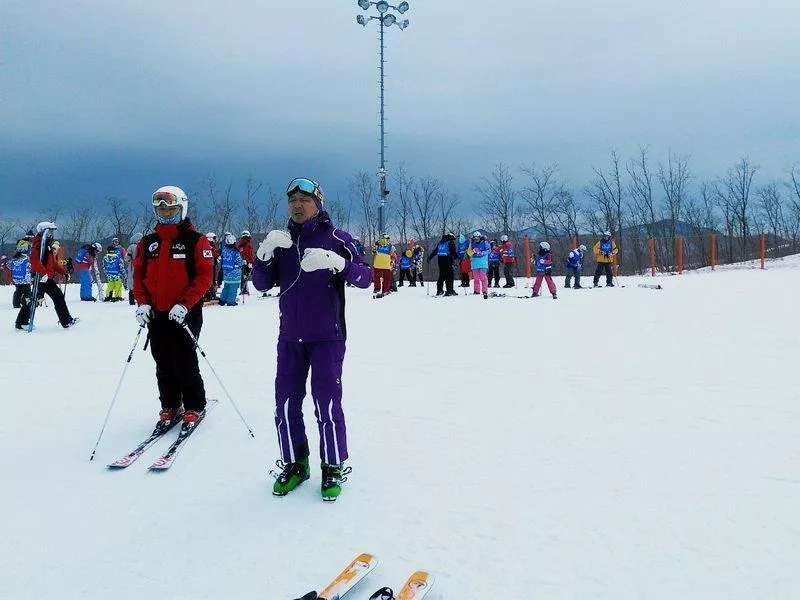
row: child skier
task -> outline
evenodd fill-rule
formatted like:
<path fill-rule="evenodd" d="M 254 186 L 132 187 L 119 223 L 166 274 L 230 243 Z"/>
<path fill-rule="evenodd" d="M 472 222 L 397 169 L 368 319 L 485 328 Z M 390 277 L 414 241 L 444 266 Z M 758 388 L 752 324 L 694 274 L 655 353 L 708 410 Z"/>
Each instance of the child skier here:
<path fill-rule="evenodd" d="M 74 269 L 78 274 L 80 282 L 80 299 L 83 301 L 96 301 L 96 298 L 92 296 L 92 279 L 91 270 L 95 262 L 97 253 L 102 250 L 102 246 L 97 242 L 81 246 L 76 255 L 74 263 Z"/>
<path fill-rule="evenodd" d="M 548 288 L 552 295 L 553 299 L 557 299 L 556 286 L 552 279 L 552 271 L 553 259 L 550 250 L 550 244 L 547 242 L 540 242 L 539 247 L 535 262 L 536 277 L 532 293 L 532 297 L 538 297 L 543 278 L 547 283 Z"/>
<path fill-rule="evenodd" d="M 475 231 L 472 236 L 469 248 L 468 247 L 467 254 L 470 258 L 474 287 L 473 294 L 483 294 L 484 299 L 488 299 L 488 279 L 487 275 L 488 267 L 488 258 L 490 250 L 489 244 L 484 237 L 479 231 Z"/>
<path fill-rule="evenodd" d="M 223 280 L 223 286 L 219 298 L 219 306 L 238 306 L 236 300 L 239 287 L 242 280 L 242 268 L 246 264 L 236 244 L 236 238 L 231 232 L 226 232 L 224 236 L 224 245 L 221 251 L 221 264 Z"/>
<path fill-rule="evenodd" d="M 412 258 L 413 253 L 411 249 L 405 250 L 399 262 L 399 281 L 398 286 L 403 287 L 405 279 L 408 279 L 410 285 L 415 287 L 415 280 L 412 276 L 411 271 L 413 263 Z"/>
<path fill-rule="evenodd" d="M 490 240 L 490 250 L 488 258 L 488 277 L 489 287 L 494 287 L 498 288 L 500 287 L 499 283 L 500 273 L 499 267 L 501 258 L 498 246 L 496 240 Z M 494 286 L 492 283 L 494 280 Z"/>
<path fill-rule="evenodd" d="M 123 270 L 123 260 L 118 247 L 113 244 L 107 247 L 107 252 L 103 259 L 103 266 L 107 279 L 106 295 L 103 302 L 116 302 L 122 300 Z"/>
<path fill-rule="evenodd" d="M 571 280 L 574 275 L 574 289 L 581 289 L 580 280 L 582 268 L 582 262 L 583 256 L 587 249 L 585 245 L 582 244 L 578 247 L 570 252 L 565 261 L 565 266 L 567 270 L 565 278 L 565 288 L 571 288 Z"/>
<path fill-rule="evenodd" d="M 12 277 L 12 282 L 15 286 L 15 291 L 13 297 L 13 307 L 20 309 L 17 316 L 15 324 L 16 329 L 21 330 L 28 325 L 30 310 L 31 280 L 30 260 L 26 252 L 18 250 L 8 262 L 8 268 L 10 269 Z"/>

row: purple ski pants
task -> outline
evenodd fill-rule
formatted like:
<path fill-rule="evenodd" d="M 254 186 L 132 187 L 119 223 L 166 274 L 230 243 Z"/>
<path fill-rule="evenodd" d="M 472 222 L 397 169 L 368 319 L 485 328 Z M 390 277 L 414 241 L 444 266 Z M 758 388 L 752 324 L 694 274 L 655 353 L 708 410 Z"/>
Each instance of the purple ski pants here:
<path fill-rule="evenodd" d="M 279 341 L 277 348 L 277 372 L 275 382 L 276 405 L 275 420 L 281 457 L 284 462 L 295 462 L 308 456 L 310 452 L 304 424 L 302 406 L 306 391 L 306 380 L 311 369 L 311 390 L 319 432 L 321 461 L 330 464 L 339 464 L 348 459 L 345 418 L 342 406 L 342 390 L 341 379 L 345 348 L 345 341 L 304 342 L 289 342 Z"/>

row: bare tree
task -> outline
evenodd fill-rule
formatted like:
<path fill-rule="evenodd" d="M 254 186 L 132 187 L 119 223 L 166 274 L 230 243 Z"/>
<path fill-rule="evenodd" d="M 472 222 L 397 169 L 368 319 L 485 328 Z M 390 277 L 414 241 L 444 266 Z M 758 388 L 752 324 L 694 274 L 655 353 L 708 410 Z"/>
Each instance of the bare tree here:
<path fill-rule="evenodd" d="M 396 196 L 398 199 L 398 221 L 397 225 L 401 241 L 407 242 L 409 238 L 409 230 L 412 219 L 412 193 L 411 189 L 414 182 L 413 177 L 408 174 L 406 170 L 405 164 L 401 162 L 396 169 L 396 173 L 393 177 L 395 182 Z"/>
<path fill-rule="evenodd" d="M 724 205 L 723 210 L 732 217 L 732 222 L 735 228 L 735 233 L 740 239 L 742 260 L 747 258 L 748 238 L 750 234 L 750 195 L 753 179 L 759 167 L 751 164 L 748 158 L 742 158 L 735 166 L 729 169 L 725 177 L 720 181 L 721 189 L 720 200 Z"/>
<path fill-rule="evenodd" d="M 334 225 L 341 229 L 349 231 L 350 220 L 351 216 L 351 203 L 348 195 L 343 201 L 338 194 L 336 200 L 331 199 L 326 197 L 324 208 L 331 218 Z"/>
<path fill-rule="evenodd" d="M 458 195 L 444 192 L 440 192 L 437 196 L 436 205 L 437 203 L 437 209 L 436 213 L 438 216 L 442 234 L 446 234 L 449 230 L 458 230 L 455 226 L 451 224 L 456 207 L 460 204 L 460 199 Z M 431 229 L 431 233 L 436 230 Z"/>
<path fill-rule="evenodd" d="M 359 237 L 365 242 L 365 247 L 371 247 L 378 237 L 377 202 L 375 200 L 375 187 L 368 172 L 362 170 L 353 175 L 349 182 L 350 195 L 354 198 L 361 209 L 363 219 Z"/>
<path fill-rule="evenodd" d="M 520 168 L 521 172 L 528 177 L 529 184 L 521 189 L 520 194 L 526 205 L 529 214 L 533 222 L 540 229 L 545 239 L 551 237 L 551 233 L 555 233 L 555 212 L 557 204 L 557 199 L 561 197 L 564 185 L 556 180 L 557 166 L 553 165 L 547 166 L 539 170 L 533 162 L 531 165 L 525 165 Z M 508 234 L 508 229 L 503 231 Z"/>
<path fill-rule="evenodd" d="M 667 237 L 669 241 L 671 252 L 671 263 L 676 264 L 677 224 L 683 215 L 684 203 L 686 198 L 688 183 L 691 176 L 688 166 L 688 158 L 674 155 L 670 152 L 667 165 L 659 164 L 658 178 L 664 192 L 664 212 L 667 223 Z"/>
<path fill-rule="evenodd" d="M 759 217 L 763 219 L 767 232 L 772 233 L 774 239 L 786 236 L 786 231 L 783 207 L 783 200 L 778 182 L 771 182 L 757 190 L 758 203 L 760 211 Z"/>
<path fill-rule="evenodd" d="M 125 246 L 139 223 L 139 217 L 131 210 L 126 205 L 126 201 L 119 198 L 113 197 L 106 200 L 109 206 L 108 220 L 112 228 L 111 233 L 113 237 L 118 237 Z"/>
<path fill-rule="evenodd" d="M 480 183 L 476 185 L 476 190 L 481 198 L 480 206 L 483 210 L 486 221 L 485 227 L 495 231 L 514 232 L 520 219 L 520 209 L 518 205 L 517 193 L 513 187 L 513 177 L 506 166 L 500 162 L 494 168 L 491 174 L 487 177 L 482 177 Z"/>
<path fill-rule="evenodd" d="M 0 218 L 0 253 L 8 240 L 12 242 L 16 241 L 17 237 L 13 232 L 15 231 L 19 231 L 21 227 L 19 221 L 15 219 L 13 220 L 9 218 Z"/>
<path fill-rule="evenodd" d="M 608 172 L 604 172 L 600 169 L 593 168 L 595 176 L 585 190 L 586 195 L 595 203 L 600 213 L 599 218 L 595 215 L 589 217 L 596 225 L 600 219 L 604 220 L 604 226 L 598 229 L 608 229 L 620 236 L 620 254 L 622 254 L 621 234 L 623 225 L 622 212 L 624 197 L 624 192 L 620 167 L 620 159 L 615 151 L 611 151 L 611 166 Z"/>
<path fill-rule="evenodd" d="M 427 240 L 434 237 L 437 229 L 438 221 L 442 221 L 442 228 L 446 227 L 446 221 L 450 216 L 457 201 L 451 196 L 444 193 L 444 184 L 439 180 L 432 177 L 424 177 L 412 187 L 412 224 L 418 239 Z"/>
<path fill-rule="evenodd" d="M 67 215 L 66 222 L 62 225 L 59 233 L 60 239 L 73 241 L 79 244 L 85 243 L 89 234 L 94 232 L 93 222 L 96 216 L 96 210 L 93 206 L 85 205 L 74 207 Z"/>

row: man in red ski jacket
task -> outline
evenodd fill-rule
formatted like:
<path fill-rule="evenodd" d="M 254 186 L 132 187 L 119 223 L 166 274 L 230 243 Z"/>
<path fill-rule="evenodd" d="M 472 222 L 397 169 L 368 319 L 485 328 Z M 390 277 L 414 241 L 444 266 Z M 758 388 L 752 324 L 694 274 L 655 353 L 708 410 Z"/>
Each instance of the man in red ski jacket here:
<path fill-rule="evenodd" d="M 37 224 L 37 234 L 33 239 L 31 258 L 31 270 L 40 275 L 38 287 L 38 295 L 47 294 L 53 302 L 59 321 L 63 328 L 69 328 L 77 323 L 78 319 L 71 316 L 66 304 L 63 293 L 55 281 L 56 273 L 66 276 L 66 272 L 63 266 L 57 261 L 52 248 L 52 244 L 57 227 L 55 223 L 46 221 Z M 17 323 L 17 328 L 22 329 L 22 325 L 27 325 L 28 317 L 21 316 Z M 45 230 L 49 232 L 46 239 L 46 246 L 42 257 L 42 234 Z"/>
<path fill-rule="evenodd" d="M 208 238 L 197 232 L 186 216 L 188 209 L 188 200 L 184 191 L 174 186 L 164 186 L 155 192 L 152 200 L 158 223 L 154 233 L 145 236 L 138 242 L 135 253 L 133 291 L 138 307 L 136 314 L 137 321 L 143 326 L 148 326 L 151 351 L 156 364 L 156 375 L 161 405 L 158 427 L 167 428 L 182 415 L 184 427 L 192 427 L 203 417 L 206 403 L 204 384 L 200 372 L 194 343 L 183 327 L 187 327 L 198 338 L 202 325 L 202 298 L 213 282 L 213 254 Z"/>

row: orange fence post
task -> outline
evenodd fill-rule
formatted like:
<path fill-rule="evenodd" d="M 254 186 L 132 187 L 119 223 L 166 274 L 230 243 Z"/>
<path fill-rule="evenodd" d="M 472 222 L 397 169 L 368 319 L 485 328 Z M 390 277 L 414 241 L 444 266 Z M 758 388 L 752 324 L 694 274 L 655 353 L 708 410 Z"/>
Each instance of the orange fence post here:
<path fill-rule="evenodd" d="M 766 242 L 766 237 L 763 232 L 760 236 L 760 251 L 761 269 L 765 269 Z"/>
<path fill-rule="evenodd" d="M 571 250 L 577 248 L 578 244 L 578 238 L 575 236 L 574 235 L 571 239 L 571 243 L 572 245 L 570 249 Z"/>
<path fill-rule="evenodd" d="M 656 272 L 655 251 L 655 240 L 652 238 L 648 240 L 650 262 L 651 276 L 655 277 Z"/>
<path fill-rule="evenodd" d="M 527 235 L 524 238 L 524 243 L 526 263 L 526 277 L 531 279 L 531 258 L 530 241 Z"/>
<path fill-rule="evenodd" d="M 683 238 L 679 235 L 676 239 L 677 243 L 677 256 L 678 270 L 678 274 L 682 274 L 683 268 Z"/>
<path fill-rule="evenodd" d="M 711 262 L 711 271 L 715 270 L 717 254 L 717 234 L 711 234 L 710 248 Z"/>

